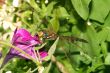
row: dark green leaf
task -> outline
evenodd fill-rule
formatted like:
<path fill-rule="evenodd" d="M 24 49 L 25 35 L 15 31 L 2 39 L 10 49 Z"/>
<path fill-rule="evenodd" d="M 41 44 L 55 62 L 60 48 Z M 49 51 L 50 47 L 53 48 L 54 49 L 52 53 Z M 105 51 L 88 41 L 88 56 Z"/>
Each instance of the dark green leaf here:
<path fill-rule="evenodd" d="M 51 57 L 54 53 L 56 49 L 57 44 L 59 39 L 59 36 L 54 43 L 50 48 L 48 52 L 49 57 L 51 58 Z"/>
<path fill-rule="evenodd" d="M 51 61 L 47 67 L 46 66 L 43 72 L 44 73 L 49 73 L 50 69 L 52 65 L 52 63 Z"/>
<path fill-rule="evenodd" d="M 26 73 L 32 73 L 31 70 L 31 69 L 30 67 Z"/>

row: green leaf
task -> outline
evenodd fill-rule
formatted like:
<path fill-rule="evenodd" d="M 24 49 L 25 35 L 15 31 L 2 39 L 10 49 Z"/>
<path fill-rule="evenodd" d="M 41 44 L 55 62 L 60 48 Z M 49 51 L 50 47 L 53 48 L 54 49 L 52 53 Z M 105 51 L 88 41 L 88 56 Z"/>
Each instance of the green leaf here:
<path fill-rule="evenodd" d="M 91 0 L 71 0 L 72 3 L 75 9 L 80 16 L 85 20 L 87 20 L 89 13 L 89 2 L 90 4 Z"/>
<path fill-rule="evenodd" d="M 37 11 L 35 12 L 40 12 L 42 10 L 40 8 L 35 1 L 36 0 L 29 0 L 28 2 L 31 6 L 32 7 Z"/>
<path fill-rule="evenodd" d="M 58 11 L 60 19 L 61 18 L 68 18 L 70 16 L 66 10 L 65 8 L 60 6 L 59 8 L 58 6 Z"/>
<path fill-rule="evenodd" d="M 45 15 L 51 15 L 51 13 L 53 9 L 53 6 L 57 3 L 53 1 L 54 2 L 49 3 L 47 7 L 47 11 L 46 11 Z"/>
<path fill-rule="evenodd" d="M 110 28 L 110 11 L 104 23 L 104 27 L 106 27 Z"/>
<path fill-rule="evenodd" d="M 39 17 L 43 18 L 49 14 L 46 14 L 47 10 L 46 6 L 43 2 L 42 4 L 42 9 L 40 13 L 41 16 Z"/>
<path fill-rule="evenodd" d="M 88 68 L 87 73 L 95 72 L 95 71 L 99 69 L 100 70 L 104 68 L 104 65 L 101 60 L 101 56 L 99 57 L 94 57 L 92 60 L 92 66 Z"/>
<path fill-rule="evenodd" d="M 32 73 L 31 70 L 31 69 L 30 67 L 26 73 Z"/>
<path fill-rule="evenodd" d="M 82 33 L 81 32 L 76 26 L 73 26 L 72 29 L 72 34 L 76 36 L 78 36 Z"/>
<path fill-rule="evenodd" d="M 108 31 L 108 35 L 106 39 L 106 40 L 110 42 L 110 27 Z"/>
<path fill-rule="evenodd" d="M 100 50 L 99 45 L 97 41 L 97 35 L 96 31 L 92 25 L 87 27 L 87 31 L 85 35 L 87 36 L 88 42 L 90 44 L 87 45 L 88 47 L 89 52 L 88 53 L 93 57 L 101 55 L 100 54 Z"/>
<path fill-rule="evenodd" d="M 77 24 L 78 22 L 75 18 L 74 16 L 70 15 L 69 20 L 68 22 L 73 24 Z"/>
<path fill-rule="evenodd" d="M 92 58 L 88 55 L 82 52 L 81 55 L 81 61 L 83 61 L 83 63 L 88 64 L 90 64 L 92 60 Z"/>
<path fill-rule="evenodd" d="M 48 52 L 48 55 L 51 59 L 51 57 L 54 53 L 56 49 L 57 44 L 59 39 L 59 36 L 54 43 L 50 48 Z"/>
<path fill-rule="evenodd" d="M 35 26 L 35 27 L 39 27 L 41 22 L 39 14 L 38 14 L 35 12 L 33 12 L 33 22 Z"/>
<path fill-rule="evenodd" d="M 110 65 L 110 54 L 109 52 L 105 59 L 105 63 L 106 65 Z"/>
<path fill-rule="evenodd" d="M 103 27 L 105 27 L 107 29 L 108 33 L 108 35 L 106 39 L 108 41 L 110 41 L 110 12 L 108 16 L 106 19 Z"/>
<path fill-rule="evenodd" d="M 72 67 L 71 63 L 66 60 L 62 60 L 63 64 L 69 73 L 77 73 L 77 71 Z"/>
<path fill-rule="evenodd" d="M 53 17 L 50 21 L 50 25 L 49 23 L 48 28 L 53 30 L 53 31 L 57 33 L 59 29 L 60 26 L 59 19 L 61 15 L 59 8 L 57 8 L 53 10 L 53 12 L 52 17 Z"/>
<path fill-rule="evenodd" d="M 27 26 L 31 28 L 31 26 L 29 20 L 29 19 L 31 19 L 31 17 L 32 11 L 28 10 L 28 11 L 23 12 L 21 16 L 22 22 L 24 22 Z M 33 20 L 30 20 L 31 21 Z"/>
<path fill-rule="evenodd" d="M 104 55 L 104 59 L 106 57 L 108 52 L 107 49 L 107 43 L 106 42 L 102 42 L 101 45 L 102 54 Z"/>
<path fill-rule="evenodd" d="M 92 8 L 90 13 L 91 13 L 89 18 L 100 22 L 103 23 L 105 19 L 109 12 L 110 8 L 109 9 L 110 1 L 110 0 L 99 0 L 101 1 L 97 0 L 92 0 Z"/>
<path fill-rule="evenodd" d="M 110 11 L 104 23 L 103 27 L 107 29 L 106 30 L 108 33 L 106 40 L 109 41 L 110 41 Z"/>
<path fill-rule="evenodd" d="M 52 2 L 48 4 L 46 8 L 46 5 L 44 4 L 42 4 L 42 9 L 40 13 L 42 18 L 49 16 L 53 15 L 52 14 L 52 11 L 54 6 L 56 3 L 57 2 Z"/>
<path fill-rule="evenodd" d="M 50 70 L 52 65 L 52 63 L 51 61 L 47 67 L 46 66 L 43 72 L 44 73 L 49 73 Z"/>
<path fill-rule="evenodd" d="M 100 32 L 97 33 L 97 40 L 98 44 L 105 41 L 107 39 L 109 31 L 107 28 L 103 28 Z"/>
<path fill-rule="evenodd" d="M 59 25 L 59 21 L 58 18 L 53 18 L 53 20 L 52 18 L 50 22 L 51 24 L 47 27 L 51 29 L 52 28 L 54 32 L 58 32 L 60 24 Z"/>

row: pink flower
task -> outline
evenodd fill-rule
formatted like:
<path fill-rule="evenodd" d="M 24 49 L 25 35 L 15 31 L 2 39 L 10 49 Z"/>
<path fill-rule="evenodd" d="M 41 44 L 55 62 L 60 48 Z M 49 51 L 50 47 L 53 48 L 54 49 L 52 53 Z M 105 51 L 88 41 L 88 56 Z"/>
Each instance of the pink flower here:
<path fill-rule="evenodd" d="M 33 36 L 31 36 L 31 35 L 27 30 L 23 29 L 16 29 L 14 32 L 14 34 L 12 40 L 12 44 L 17 47 L 21 49 L 31 56 L 32 58 L 36 59 L 36 55 L 34 47 L 37 45 L 41 44 L 41 43 L 38 36 L 37 35 Z M 6 64 L 8 61 L 14 57 L 18 57 L 26 59 L 30 59 L 28 58 L 30 57 L 26 56 L 20 52 L 16 50 L 13 48 L 12 47 L 6 56 L 3 62 L 2 66 Z M 40 51 L 40 57 L 43 58 L 47 56 L 48 55 L 46 51 L 45 53 L 44 49 L 43 51 Z"/>

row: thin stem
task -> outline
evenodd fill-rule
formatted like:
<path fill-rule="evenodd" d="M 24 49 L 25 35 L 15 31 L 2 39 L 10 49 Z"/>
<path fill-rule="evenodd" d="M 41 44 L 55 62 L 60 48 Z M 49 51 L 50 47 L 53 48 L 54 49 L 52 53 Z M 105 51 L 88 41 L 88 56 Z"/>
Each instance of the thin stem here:
<path fill-rule="evenodd" d="M 38 58 L 39 62 L 42 63 L 41 58 L 39 52 L 39 50 L 37 50 Z"/>
<path fill-rule="evenodd" d="M 39 50 L 37 50 L 38 60 L 39 61 L 38 68 L 38 73 L 43 73 L 44 69 L 43 65 L 42 67 L 42 62 L 39 52 Z"/>
<path fill-rule="evenodd" d="M 20 52 L 29 57 L 32 61 L 36 63 L 36 62 L 31 56 L 21 49 L 13 45 L 3 41 L 0 41 L 0 44 L 5 45 L 11 47 Z"/>
<path fill-rule="evenodd" d="M 47 43 L 43 43 L 42 45 L 35 48 L 35 50 L 38 50 L 44 47 Z"/>
<path fill-rule="evenodd" d="M 36 54 L 36 51 L 34 50 L 35 57 L 37 62 L 38 62 L 38 58 Z"/>
<path fill-rule="evenodd" d="M 38 58 L 37 63 L 36 60 L 31 57 L 31 56 L 21 49 L 13 45 L 3 41 L 0 41 L 0 44 L 8 46 L 13 48 L 18 51 L 27 56 L 35 63 L 36 63 L 36 65 L 38 66 L 37 70 L 38 68 L 38 73 L 43 73 L 44 68 L 39 61 L 39 60 Z"/>
<path fill-rule="evenodd" d="M 43 73 L 44 69 L 44 67 L 42 66 L 38 66 L 38 73 Z"/>
<path fill-rule="evenodd" d="M 35 68 L 35 69 L 31 71 L 33 73 L 39 69 L 37 68 Z"/>

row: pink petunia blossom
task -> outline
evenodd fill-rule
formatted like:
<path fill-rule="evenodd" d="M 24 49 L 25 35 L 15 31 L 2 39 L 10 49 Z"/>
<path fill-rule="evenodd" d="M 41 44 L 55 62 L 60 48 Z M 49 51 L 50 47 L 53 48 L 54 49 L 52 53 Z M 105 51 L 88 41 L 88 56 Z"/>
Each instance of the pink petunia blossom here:
<path fill-rule="evenodd" d="M 17 47 L 21 49 L 31 56 L 31 57 L 35 59 L 36 57 L 36 55 L 34 47 L 37 45 L 41 44 L 41 43 L 38 36 L 37 35 L 35 36 L 31 36 L 31 35 L 27 30 L 23 29 L 16 29 L 14 32 L 14 34 L 12 40 L 12 44 Z M 13 48 L 12 47 L 6 56 L 3 62 L 1 67 L 3 67 L 3 65 L 4 65 L 11 59 L 15 57 L 19 57 L 25 59 L 29 59 L 29 57 L 16 50 Z M 47 56 L 48 55 L 46 51 L 45 53 L 44 49 L 43 51 L 40 51 L 40 57 L 43 58 Z"/>

